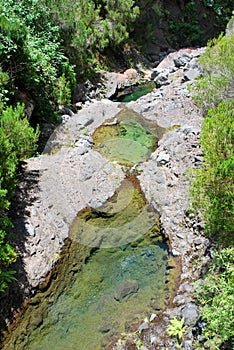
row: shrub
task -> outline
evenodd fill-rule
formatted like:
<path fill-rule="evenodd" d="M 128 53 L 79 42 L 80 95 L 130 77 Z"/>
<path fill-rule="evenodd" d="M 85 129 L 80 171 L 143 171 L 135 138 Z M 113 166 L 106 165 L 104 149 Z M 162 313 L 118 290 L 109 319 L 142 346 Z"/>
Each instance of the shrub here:
<path fill-rule="evenodd" d="M 207 233 L 213 238 L 217 239 L 220 244 L 225 245 L 229 245 L 233 240 L 234 224 L 233 220 L 234 214 L 234 100 L 232 100 L 222 102 L 215 108 L 210 109 L 207 116 L 205 118 L 202 126 L 201 141 L 204 154 L 204 164 L 196 173 L 196 178 L 193 184 L 192 192 L 194 199 L 194 204 L 201 212 L 205 221 Z"/>
<path fill-rule="evenodd" d="M 206 323 L 203 333 L 207 339 L 211 340 L 214 345 L 218 346 L 222 343 L 232 340 L 234 345 L 233 323 L 234 317 L 234 248 L 227 248 L 216 253 L 209 271 L 204 281 L 205 282 L 196 288 L 196 294 L 203 307 L 202 313 L 202 317 Z"/>
<path fill-rule="evenodd" d="M 18 104 L 16 108 L 8 107 L 4 110 L 0 108 L 0 291 L 3 291 L 6 287 L 8 282 L 13 279 L 13 270 L 8 270 L 8 266 L 16 260 L 17 256 L 16 252 L 7 240 L 7 233 L 13 227 L 6 215 L 8 209 L 10 205 L 10 200 L 16 184 L 17 168 L 19 161 L 31 155 L 35 148 L 38 137 L 38 131 L 34 132 L 33 128 L 30 125 L 24 113 L 24 106 Z"/>
<path fill-rule="evenodd" d="M 226 36 L 220 35 L 220 37 L 209 42 L 206 52 L 201 56 L 200 61 L 204 69 L 204 74 L 196 83 L 192 89 L 195 102 L 206 111 L 211 107 L 215 106 L 220 102 L 234 97 L 234 35 L 230 36 Z"/>

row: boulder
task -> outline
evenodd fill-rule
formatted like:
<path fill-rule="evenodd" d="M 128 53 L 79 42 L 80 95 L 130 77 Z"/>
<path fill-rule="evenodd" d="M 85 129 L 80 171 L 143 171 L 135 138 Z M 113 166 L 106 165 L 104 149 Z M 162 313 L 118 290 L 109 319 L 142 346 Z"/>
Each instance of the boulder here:
<path fill-rule="evenodd" d="M 78 102 L 83 102 L 87 101 L 87 90 L 84 84 L 77 84 L 75 89 L 73 93 L 73 104 L 76 104 Z"/>
<path fill-rule="evenodd" d="M 199 71 L 195 69 L 191 69 L 187 71 L 184 75 L 183 81 L 193 81 L 198 77 L 201 75 Z"/>
<path fill-rule="evenodd" d="M 183 53 L 178 53 L 178 54 L 174 56 L 174 63 L 177 68 L 183 67 L 192 59 L 192 55 L 189 54 L 185 52 L 181 52 Z"/>
<path fill-rule="evenodd" d="M 137 293 L 139 286 L 138 282 L 135 280 L 124 280 L 118 284 L 115 290 L 114 299 L 120 302 L 125 298 L 130 296 L 133 294 Z"/>

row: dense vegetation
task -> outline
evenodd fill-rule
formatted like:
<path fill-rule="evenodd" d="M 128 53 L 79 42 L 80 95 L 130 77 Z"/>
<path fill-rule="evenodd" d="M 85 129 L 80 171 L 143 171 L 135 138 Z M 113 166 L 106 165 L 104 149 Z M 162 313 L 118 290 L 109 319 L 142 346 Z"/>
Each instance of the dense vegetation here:
<path fill-rule="evenodd" d="M 39 132 L 30 126 L 24 110 L 30 100 L 36 105 L 33 114 L 34 120 L 49 121 L 58 119 L 56 112 L 60 104 L 70 106 L 72 91 L 78 79 L 87 77 L 91 72 L 100 68 L 100 56 L 105 54 L 105 48 L 115 48 L 130 38 L 130 34 L 138 20 L 140 12 L 147 14 L 152 9 L 155 16 L 161 20 L 167 20 L 170 28 L 176 34 L 185 36 L 191 43 L 197 43 L 203 34 L 199 26 L 198 2 L 213 11 L 218 27 L 223 29 L 232 10 L 232 0 L 177 1 L 185 6 L 183 20 L 171 19 L 167 9 L 167 1 L 119 0 L 76 0 L 0 0 L 0 291 L 4 290 L 13 276 L 13 271 L 9 270 L 11 263 L 16 260 L 17 255 L 7 237 L 12 225 L 8 219 L 7 214 L 17 181 L 17 168 L 20 161 L 34 153 Z M 208 113 L 204 121 L 201 141 L 205 154 L 203 167 L 198 172 L 194 185 L 195 206 L 200 209 L 206 223 L 207 234 L 217 242 L 221 250 L 211 271 L 201 288 L 199 300 L 205 305 L 203 317 L 207 321 L 206 336 L 212 340 L 217 332 L 221 343 L 231 339 L 230 323 L 233 317 L 233 270 L 232 266 L 234 250 L 229 246 L 233 240 L 233 173 L 234 169 L 233 138 L 233 86 L 234 61 L 233 54 L 234 36 L 228 38 L 222 37 L 212 42 L 202 60 L 206 74 L 197 84 L 195 90 L 196 101 Z M 140 43 L 145 41 L 144 36 L 149 34 L 145 26 L 140 27 L 141 38 Z M 22 100 L 22 95 L 26 97 L 23 105 L 16 102 Z M 226 326 L 221 329 L 225 318 Z M 215 287 L 218 283 L 219 289 Z"/>
<path fill-rule="evenodd" d="M 202 316 L 206 323 L 203 333 L 208 340 L 211 348 L 217 348 L 221 345 L 234 346 L 233 322 L 234 316 L 234 213 L 234 88 L 234 34 L 226 36 L 221 36 L 216 40 L 210 43 L 206 52 L 201 59 L 204 69 L 204 76 L 199 79 L 194 89 L 195 99 L 206 113 L 202 127 L 201 142 L 204 154 L 204 164 L 196 173 L 196 177 L 193 185 L 194 207 L 198 208 L 204 220 L 206 233 L 214 244 L 215 250 L 213 259 L 209 271 L 205 277 L 204 282 L 197 290 L 197 296 L 203 306 Z"/>

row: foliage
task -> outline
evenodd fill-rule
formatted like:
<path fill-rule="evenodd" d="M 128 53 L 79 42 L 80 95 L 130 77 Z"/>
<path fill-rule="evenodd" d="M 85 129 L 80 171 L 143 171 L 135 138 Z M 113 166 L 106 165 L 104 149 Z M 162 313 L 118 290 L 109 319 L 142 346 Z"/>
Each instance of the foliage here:
<path fill-rule="evenodd" d="M 12 107 L 0 108 L 0 291 L 3 291 L 6 287 L 7 283 L 13 279 L 13 271 L 7 269 L 10 264 L 16 261 L 17 255 L 13 247 L 7 242 L 7 232 L 13 227 L 6 215 L 6 212 L 10 205 L 10 199 L 13 193 L 16 184 L 17 168 L 19 161 L 31 155 L 35 148 L 36 142 L 38 138 L 38 131 L 34 132 L 33 128 L 29 126 L 29 122 L 25 116 L 24 110 L 24 106 L 19 104 L 14 108 Z"/>
<path fill-rule="evenodd" d="M 223 245 L 227 245 L 233 242 L 234 222 L 233 223 L 234 209 L 234 100 L 232 100 L 222 102 L 215 108 L 210 109 L 204 120 L 202 127 L 201 141 L 204 153 L 204 164 L 197 172 L 192 191 L 195 199 L 194 204 L 201 212 L 205 221 L 207 233 L 213 238 L 215 238 Z"/>
<path fill-rule="evenodd" d="M 6 289 L 8 284 L 12 281 L 15 280 L 14 273 L 15 275 L 15 271 L 14 270 L 4 271 L 3 272 L 0 268 L 0 292 L 2 292 Z"/>
<path fill-rule="evenodd" d="M 48 9 L 59 23 L 67 55 L 69 56 L 73 63 L 77 65 L 76 72 L 80 75 L 87 72 L 89 69 L 93 69 L 98 63 L 96 59 L 99 53 L 109 46 L 115 46 L 120 44 L 127 39 L 132 28 L 131 26 L 134 22 L 139 14 L 139 8 L 134 5 L 134 0 L 122 0 L 118 1 L 110 0 L 93 0 L 89 1 L 81 0 L 74 2 L 70 0 L 66 0 L 62 2 L 57 0 L 48 0 L 50 1 L 40 0 Z"/>
<path fill-rule="evenodd" d="M 228 21 L 230 18 L 232 14 L 233 6 L 233 1 L 231 0 L 203 0 L 203 4 L 207 7 L 211 9 L 212 9 L 216 16 L 216 25 L 221 29 L 219 30 L 224 30 Z"/>
<path fill-rule="evenodd" d="M 58 98 L 62 99 L 57 93 L 57 89 L 58 81 L 61 86 L 61 77 L 66 76 L 66 89 L 72 89 L 75 81 L 75 77 L 73 69 L 69 62 L 68 58 L 63 54 L 62 49 L 60 33 L 60 29 L 51 18 L 50 14 L 46 7 L 41 6 L 41 0 L 21 0 L 17 1 L 9 0 L 6 1 L 0 0 L 0 59 L 1 75 L 7 73 L 9 79 L 5 90 L 11 91 L 11 95 L 18 92 L 22 91 L 28 94 L 36 103 L 36 108 L 37 114 L 41 115 L 46 113 L 48 119 L 48 113 L 52 114 L 58 104 Z M 64 99 L 67 103 L 67 94 Z M 5 97 L 6 92 L 2 91 Z"/>
<path fill-rule="evenodd" d="M 176 336 L 178 341 L 180 341 L 185 331 L 186 327 L 184 324 L 184 318 L 183 318 L 180 320 L 179 320 L 176 318 L 173 319 L 169 321 L 172 323 L 168 326 L 167 330 L 169 335 L 172 336 Z"/>
<path fill-rule="evenodd" d="M 169 21 L 170 29 L 174 34 L 176 41 L 179 37 L 180 42 L 181 42 L 188 45 L 190 44 L 195 45 L 202 42 L 202 37 L 203 33 L 200 27 L 200 26 L 198 18 L 198 13 L 194 1 L 190 1 L 185 4 L 184 12 L 184 16 L 183 20 L 179 19 L 172 19 Z"/>
<path fill-rule="evenodd" d="M 203 282 L 197 289 L 197 297 L 203 306 L 202 317 L 206 322 L 203 334 L 209 341 L 212 348 L 217 349 L 227 342 L 233 341 L 234 297 L 234 250 L 233 246 L 234 240 L 233 234 L 234 230 L 234 106 L 233 92 L 234 84 L 233 76 L 234 70 L 234 35 L 219 38 L 211 42 L 205 54 L 200 58 L 205 68 L 204 75 L 195 85 L 195 101 L 207 112 L 202 125 L 201 142 L 204 153 L 204 162 L 201 168 L 196 171 L 196 177 L 192 186 L 192 192 L 194 200 L 194 207 L 198 208 L 204 219 L 206 231 L 212 241 L 218 245 L 218 250 L 215 254 L 212 264 Z"/>
<path fill-rule="evenodd" d="M 196 289 L 197 297 L 203 306 L 202 317 L 206 322 L 205 328 L 203 332 L 206 338 L 212 340 L 215 346 L 217 346 L 226 341 L 232 339 L 234 345 L 233 323 L 234 317 L 234 247 L 224 249 L 216 253 L 208 274 L 203 283 Z"/>
<path fill-rule="evenodd" d="M 200 57 L 200 62 L 204 68 L 204 74 L 196 83 L 193 89 L 194 98 L 196 103 L 206 111 L 211 107 L 216 106 L 220 101 L 230 98 L 234 98 L 234 35 L 230 36 L 222 36 L 209 42 L 206 52 Z"/>

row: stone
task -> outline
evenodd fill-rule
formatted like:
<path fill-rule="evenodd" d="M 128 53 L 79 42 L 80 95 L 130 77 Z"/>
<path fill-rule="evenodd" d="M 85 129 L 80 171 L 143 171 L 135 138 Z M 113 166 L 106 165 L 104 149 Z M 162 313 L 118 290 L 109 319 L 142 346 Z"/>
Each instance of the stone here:
<path fill-rule="evenodd" d="M 156 79 L 155 77 L 154 81 L 156 85 L 156 87 L 161 87 L 161 86 L 170 84 L 170 82 L 168 78 L 169 76 L 168 71 L 165 71 L 156 76 Z"/>
<path fill-rule="evenodd" d="M 115 95 L 118 86 L 117 75 L 116 73 L 106 73 L 105 78 L 106 78 L 105 85 L 106 92 L 104 97 L 108 99 Z"/>
<path fill-rule="evenodd" d="M 185 326 L 186 325 L 191 326 L 195 324 L 198 321 L 199 317 L 198 308 L 196 304 L 192 302 L 188 302 L 182 309 L 181 311 L 181 315 L 184 319 Z"/>
<path fill-rule="evenodd" d="M 25 228 L 29 236 L 34 237 L 35 235 L 34 227 L 33 226 L 31 222 L 29 221 L 31 220 L 29 220 L 25 222 Z"/>
<path fill-rule="evenodd" d="M 165 164 L 169 162 L 170 156 L 168 153 L 164 152 L 160 152 L 157 158 L 157 163 L 160 165 Z"/>
<path fill-rule="evenodd" d="M 180 252 L 175 249 L 172 249 L 172 255 L 175 256 L 180 256 Z"/>
<path fill-rule="evenodd" d="M 186 340 L 183 344 L 183 348 L 186 350 L 192 350 L 193 348 L 193 344 L 192 340 Z"/>
<path fill-rule="evenodd" d="M 137 293 L 139 286 L 138 282 L 135 280 L 124 280 L 118 284 L 115 290 L 115 292 L 114 299 L 120 302 L 125 298 L 130 296 L 133 294 Z"/>
<path fill-rule="evenodd" d="M 198 77 L 201 75 L 199 71 L 195 69 L 191 69 L 189 70 L 184 74 L 183 81 L 193 81 Z"/>
<path fill-rule="evenodd" d="M 139 330 L 140 332 L 146 329 L 149 329 L 149 324 L 147 322 L 143 322 L 138 328 L 138 332 Z"/>
<path fill-rule="evenodd" d="M 178 53 L 178 54 L 174 56 L 174 63 L 176 67 L 181 68 L 179 67 L 184 67 L 192 58 L 193 57 L 189 54 L 185 52 L 181 53 Z"/>
<path fill-rule="evenodd" d="M 157 316 L 158 315 L 154 313 L 152 314 L 151 314 L 150 318 L 150 322 L 152 322 Z"/>
<path fill-rule="evenodd" d="M 76 104 L 78 102 L 83 102 L 87 101 L 87 90 L 84 84 L 82 83 L 80 84 L 76 84 L 76 87 L 73 93 L 73 104 Z"/>

